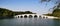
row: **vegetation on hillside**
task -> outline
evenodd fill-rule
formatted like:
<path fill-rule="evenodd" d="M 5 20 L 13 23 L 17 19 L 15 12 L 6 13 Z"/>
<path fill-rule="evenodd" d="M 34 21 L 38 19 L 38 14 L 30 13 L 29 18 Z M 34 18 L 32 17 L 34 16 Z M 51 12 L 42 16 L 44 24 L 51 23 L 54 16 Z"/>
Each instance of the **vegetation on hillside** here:
<path fill-rule="evenodd" d="M 53 16 L 60 17 L 60 9 L 55 9 L 52 14 Z"/>
<path fill-rule="evenodd" d="M 33 14 L 33 13 L 29 11 L 21 12 L 14 12 L 10 10 L 4 8 L 0 8 L 0 16 L 4 16 L 4 17 L 8 16 L 12 16 L 22 14 Z"/>
<path fill-rule="evenodd" d="M 57 8 L 54 9 L 52 13 L 53 16 L 60 17 L 60 2 L 57 7 Z"/>
<path fill-rule="evenodd" d="M 56 0 L 58 1 L 53 0 L 54 1 L 56 1 L 54 3 L 59 5 L 54 6 L 52 9 L 53 10 L 52 13 L 45 14 L 45 15 L 52 16 L 59 17 L 60 19 L 60 0 Z M 41 2 L 48 2 L 52 1 L 52 0 L 41 0 Z"/>
<path fill-rule="evenodd" d="M 60 2 L 53 10 L 51 14 L 47 14 L 45 15 L 52 16 L 59 17 L 60 19 Z"/>

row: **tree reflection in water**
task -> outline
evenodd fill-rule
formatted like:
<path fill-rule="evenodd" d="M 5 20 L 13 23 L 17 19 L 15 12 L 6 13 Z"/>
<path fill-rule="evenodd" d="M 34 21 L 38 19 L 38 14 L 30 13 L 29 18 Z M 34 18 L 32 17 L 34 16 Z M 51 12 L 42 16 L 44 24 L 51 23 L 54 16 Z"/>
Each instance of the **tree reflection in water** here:
<path fill-rule="evenodd" d="M 53 20 L 54 22 L 54 26 L 60 26 L 60 19 L 55 19 Z"/>

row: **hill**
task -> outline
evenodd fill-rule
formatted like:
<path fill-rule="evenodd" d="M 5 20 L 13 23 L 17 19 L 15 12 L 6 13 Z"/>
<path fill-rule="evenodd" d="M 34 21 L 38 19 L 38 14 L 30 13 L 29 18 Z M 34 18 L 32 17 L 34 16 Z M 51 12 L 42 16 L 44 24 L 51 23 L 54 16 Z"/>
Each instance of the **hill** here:
<path fill-rule="evenodd" d="M 35 14 L 31 12 L 30 11 L 20 12 L 14 12 L 5 8 L 0 8 L 0 16 L 6 17 L 13 16 L 21 14 Z"/>
<path fill-rule="evenodd" d="M 54 16 L 60 18 L 60 3 L 55 7 L 53 9 L 52 14 L 45 14 L 49 16 Z"/>

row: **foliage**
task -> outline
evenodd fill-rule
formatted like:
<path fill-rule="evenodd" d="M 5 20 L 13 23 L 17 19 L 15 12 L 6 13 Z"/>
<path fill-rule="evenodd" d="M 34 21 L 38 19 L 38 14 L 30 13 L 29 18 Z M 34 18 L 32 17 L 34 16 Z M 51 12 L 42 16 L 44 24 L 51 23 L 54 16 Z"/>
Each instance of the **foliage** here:
<path fill-rule="evenodd" d="M 50 15 L 57 17 L 59 17 L 60 19 L 60 2 L 57 6 L 57 7 L 54 8 L 52 12 L 52 14 L 45 14 L 47 15 L 51 16 Z"/>
<path fill-rule="evenodd" d="M 52 13 L 53 17 L 54 16 L 60 17 L 60 3 L 57 7 L 57 8 L 54 9 Z"/>
<path fill-rule="evenodd" d="M 48 2 L 52 0 L 50 0 L 41 0 L 41 2 Z"/>
<path fill-rule="evenodd" d="M 53 11 L 52 11 L 52 14 L 45 14 L 45 15 L 49 15 L 49 16 L 56 16 L 56 17 L 60 17 L 60 0 L 55 1 L 56 4 L 59 4 L 55 6 L 52 8 Z M 41 2 L 49 2 L 52 1 L 52 0 L 41 0 Z M 53 0 L 54 1 L 54 0 Z"/>

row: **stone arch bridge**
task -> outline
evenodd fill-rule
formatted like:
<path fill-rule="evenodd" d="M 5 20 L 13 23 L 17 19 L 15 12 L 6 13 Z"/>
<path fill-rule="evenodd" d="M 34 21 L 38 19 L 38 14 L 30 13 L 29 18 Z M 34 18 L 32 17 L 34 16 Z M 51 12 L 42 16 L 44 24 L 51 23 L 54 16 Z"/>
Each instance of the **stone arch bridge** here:
<path fill-rule="evenodd" d="M 19 15 L 13 16 L 16 18 L 48 18 L 46 16 L 37 14 L 21 14 L 23 15 Z"/>
<path fill-rule="evenodd" d="M 17 15 L 13 17 L 16 18 L 48 18 L 53 19 L 51 18 L 56 18 L 58 17 L 48 16 L 36 14 L 23 14 L 21 15 Z"/>

